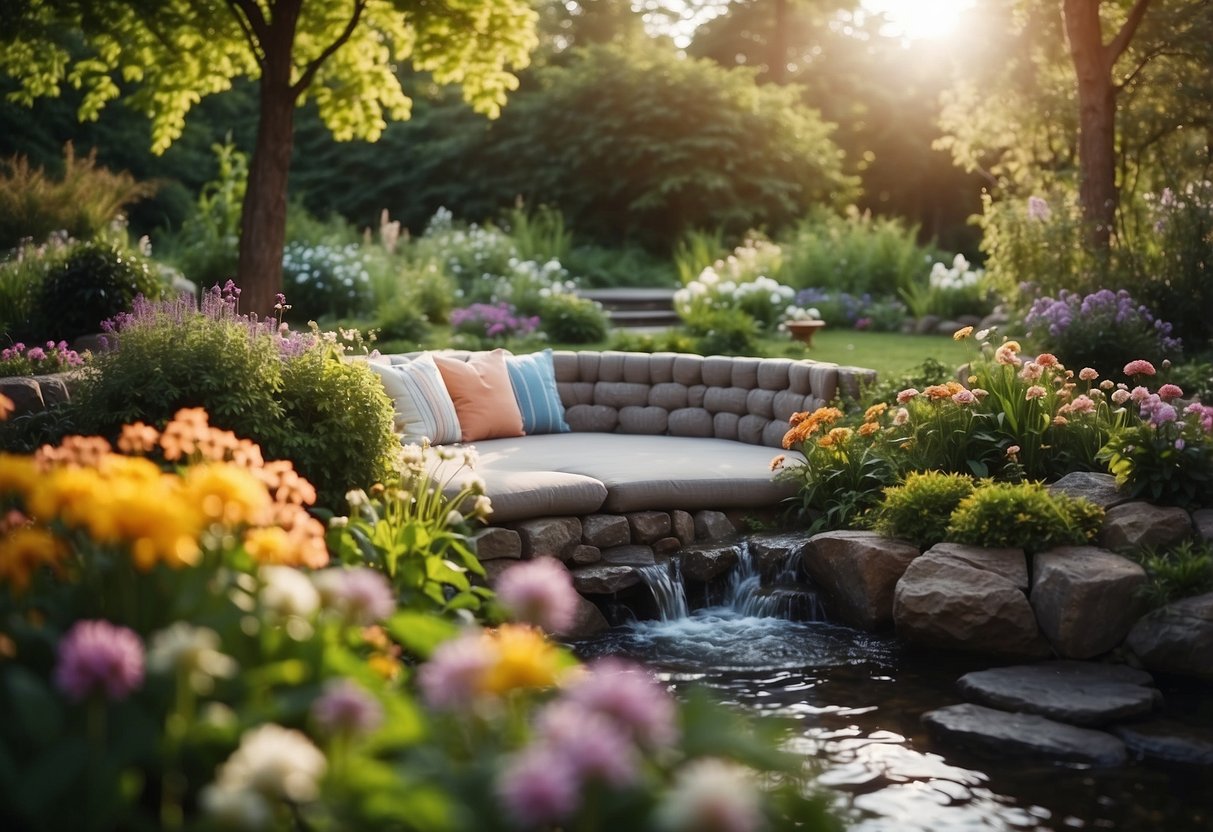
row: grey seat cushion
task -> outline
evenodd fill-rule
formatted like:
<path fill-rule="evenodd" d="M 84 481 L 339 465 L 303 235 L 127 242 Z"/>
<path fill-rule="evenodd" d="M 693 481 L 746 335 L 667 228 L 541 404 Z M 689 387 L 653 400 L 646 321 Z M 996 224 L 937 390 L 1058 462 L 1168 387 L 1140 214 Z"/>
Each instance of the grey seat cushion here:
<path fill-rule="evenodd" d="M 659 509 L 745 508 L 771 506 L 795 492 L 793 484 L 774 481 L 769 464 L 776 452 L 768 447 L 712 438 L 631 435 L 602 433 L 568 433 L 487 440 L 474 443 L 481 457 L 477 472 L 484 478 L 496 508 L 498 504 L 497 486 L 516 483 L 515 476 L 561 475 L 593 479 L 604 486 L 605 502 L 600 503 L 601 510 L 620 512 Z M 503 512 L 494 511 L 493 522 L 514 517 L 512 505 L 502 505 Z M 528 516 L 586 511 L 531 511 Z"/>

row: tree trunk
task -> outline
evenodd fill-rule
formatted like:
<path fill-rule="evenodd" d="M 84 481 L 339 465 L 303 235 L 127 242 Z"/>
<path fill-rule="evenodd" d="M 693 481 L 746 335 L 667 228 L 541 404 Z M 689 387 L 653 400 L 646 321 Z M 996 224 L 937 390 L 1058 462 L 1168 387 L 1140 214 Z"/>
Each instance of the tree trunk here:
<path fill-rule="evenodd" d="M 297 94 L 291 88 L 292 52 L 301 0 L 273 3 L 273 17 L 262 40 L 263 53 L 260 83 L 260 108 L 256 144 L 250 160 L 248 180 L 243 206 L 236 282 L 241 289 L 240 310 L 262 316 L 272 315 L 277 296 L 282 290 L 282 255 L 286 236 L 287 190 L 293 145 L 293 121 Z"/>

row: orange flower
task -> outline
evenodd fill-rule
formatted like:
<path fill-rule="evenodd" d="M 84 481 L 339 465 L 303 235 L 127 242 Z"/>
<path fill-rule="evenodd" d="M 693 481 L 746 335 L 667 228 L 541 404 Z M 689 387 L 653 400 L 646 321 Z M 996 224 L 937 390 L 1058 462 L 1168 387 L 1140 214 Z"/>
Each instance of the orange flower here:
<path fill-rule="evenodd" d="M 875 422 L 866 422 L 857 429 L 858 435 L 862 437 L 868 437 L 880 431 L 880 425 Z"/>
<path fill-rule="evenodd" d="M 886 411 L 889 407 L 888 403 L 882 402 L 871 406 L 866 410 L 863 418 L 865 422 L 870 422 L 874 421 Z"/>
<path fill-rule="evenodd" d="M 127 454 L 147 454 L 155 448 L 160 438 L 160 432 L 153 427 L 140 422 L 136 422 L 122 427 L 120 436 L 117 443 L 118 449 Z"/>
<path fill-rule="evenodd" d="M 780 454 L 772 459 L 770 465 L 770 470 L 775 471 L 782 468 L 786 459 L 786 455 Z"/>
<path fill-rule="evenodd" d="M 817 442 L 820 447 L 830 447 L 836 444 L 842 443 L 849 439 L 853 432 L 851 428 L 841 427 L 834 428 Z"/>
<path fill-rule="evenodd" d="M 959 329 L 953 333 L 953 340 L 958 341 L 966 339 L 974 332 L 974 326 L 966 326 Z"/>
<path fill-rule="evenodd" d="M 84 467 L 94 467 L 108 454 L 112 453 L 112 447 L 104 438 L 95 436 L 90 437 L 74 435 L 70 435 L 63 438 L 58 446 L 43 445 L 35 454 L 35 458 L 41 465 L 60 464 Z"/>
<path fill-rule="evenodd" d="M 11 399 L 3 394 L 0 394 L 0 421 L 6 420 L 11 413 L 15 410 L 15 404 Z"/>

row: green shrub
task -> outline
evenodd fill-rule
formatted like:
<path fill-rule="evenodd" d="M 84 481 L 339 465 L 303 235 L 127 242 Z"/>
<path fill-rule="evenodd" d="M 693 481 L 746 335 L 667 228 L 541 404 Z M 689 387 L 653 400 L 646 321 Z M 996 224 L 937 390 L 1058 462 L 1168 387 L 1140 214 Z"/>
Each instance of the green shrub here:
<path fill-rule="evenodd" d="M 39 292 L 35 321 L 39 331 L 39 338 L 68 339 L 102 331 L 102 322 L 131 309 L 136 297 L 157 298 L 163 293 L 163 284 L 150 260 L 136 252 L 113 243 L 95 241 L 81 244 L 71 249 L 63 262 L 48 272 Z"/>
<path fill-rule="evenodd" d="M 625 244 L 609 247 L 590 245 L 580 245 L 573 248 L 562 262 L 572 275 L 576 275 L 579 285 L 589 288 L 634 287 L 674 287 L 678 281 L 669 260 L 660 258 L 638 246 Z"/>
<path fill-rule="evenodd" d="M 1017 483 L 983 483 L 969 496 L 962 500 L 953 513 L 947 531 L 947 539 L 955 542 L 991 548 L 1020 548 L 1030 554 L 1061 546 L 1087 544 L 1095 539 L 1102 524 L 1104 510 L 1084 499 L 1075 499 L 1063 494 L 1052 494 L 1039 482 Z"/>
<path fill-rule="evenodd" d="M 428 338 L 431 330 L 430 323 L 424 311 L 412 298 L 400 296 L 380 306 L 376 312 L 375 325 L 380 341 L 405 341 L 419 345 Z"/>
<path fill-rule="evenodd" d="M 910 541 L 921 549 L 925 549 L 945 539 L 951 515 L 961 501 L 974 492 L 974 481 L 966 475 L 929 471 L 920 473 L 910 473 L 901 485 L 885 489 L 882 503 L 869 514 L 870 526 L 885 535 Z"/>
<path fill-rule="evenodd" d="M 687 329 L 695 339 L 696 351 L 704 355 L 747 355 L 756 352 L 758 328 L 754 318 L 739 309 L 711 309 L 703 312 L 687 323 Z"/>
<path fill-rule="evenodd" d="M 285 295 L 290 299 L 292 319 L 305 321 L 326 317 L 348 316 L 366 311 L 370 304 L 370 276 L 362 255 L 361 247 L 355 244 L 337 245 L 318 243 L 292 242 L 287 245 L 283 253 L 283 285 Z"/>
<path fill-rule="evenodd" d="M 162 243 L 166 258 L 197 286 L 219 285 L 236 274 L 243 199 L 247 186 L 248 164 L 247 155 L 236 149 L 229 136 L 226 143 L 211 146 L 218 160 L 218 173 L 215 179 L 203 185 L 193 210 L 177 233 L 168 236 Z"/>
<path fill-rule="evenodd" d="M 600 303 L 569 293 L 552 293 L 542 299 L 539 306 L 540 327 L 551 342 L 565 344 L 587 344 L 601 341 L 606 338 L 609 330 L 609 320 Z"/>
<path fill-rule="evenodd" d="M 631 332 L 624 329 L 617 329 L 612 332 L 608 344 L 609 350 L 652 353 L 661 352 L 694 353 L 697 349 L 696 341 L 692 336 L 682 331 L 674 329 L 655 334 Z"/>
<path fill-rule="evenodd" d="M 60 266 L 70 250 L 71 242 L 61 235 L 53 235 L 44 244 L 22 243 L 0 265 L 0 335 L 6 335 L 12 340 L 37 337 L 39 333 L 33 332 L 31 325 L 37 309 L 38 299 L 48 273 Z"/>
<path fill-rule="evenodd" d="M 1147 550 L 1137 553 L 1135 557 L 1147 573 L 1148 582 L 1141 592 L 1151 607 L 1160 607 L 1180 599 L 1213 591 L 1213 546 L 1206 542 L 1185 541 L 1171 549 L 1162 551 Z"/>
<path fill-rule="evenodd" d="M 542 205 L 537 211 L 529 211 L 519 202 L 503 215 L 503 228 L 513 240 L 519 257 L 524 260 L 545 261 L 554 259 L 564 261 L 572 248 L 573 235 L 566 227 L 561 211 Z"/>

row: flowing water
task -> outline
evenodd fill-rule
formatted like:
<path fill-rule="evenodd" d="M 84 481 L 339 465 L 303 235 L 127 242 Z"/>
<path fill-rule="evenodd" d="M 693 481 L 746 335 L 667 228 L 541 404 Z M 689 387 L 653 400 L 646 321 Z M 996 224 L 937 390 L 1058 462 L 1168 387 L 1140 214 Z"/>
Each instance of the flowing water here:
<path fill-rule="evenodd" d="M 966 753 L 931 741 L 919 724 L 922 712 L 961 701 L 954 684 L 962 673 L 991 666 L 987 660 L 911 651 L 896 640 L 825 622 L 812 591 L 792 586 L 796 563 L 764 585 L 745 551 L 718 604 L 690 612 L 679 576 L 667 566 L 649 567 L 643 575 L 661 611 L 661 620 L 632 622 L 577 646 L 583 656 L 619 655 L 646 663 L 676 690 L 690 684 L 710 687 L 724 701 L 759 714 L 779 715 L 797 725 L 788 746 L 806 755 L 818 769 L 817 782 L 828 789 L 851 832 L 950 832 L 964 830 L 1022 830 L 1044 832 L 1084 829 L 1130 832 L 1213 832 L 1213 774 L 1209 769 L 1138 761 L 1113 769 Z M 1168 711 L 1198 724 L 1213 725 L 1213 702 L 1206 688 L 1162 683 Z"/>

